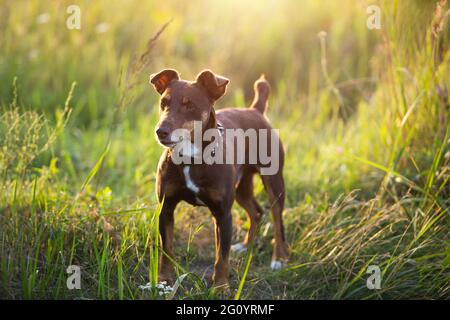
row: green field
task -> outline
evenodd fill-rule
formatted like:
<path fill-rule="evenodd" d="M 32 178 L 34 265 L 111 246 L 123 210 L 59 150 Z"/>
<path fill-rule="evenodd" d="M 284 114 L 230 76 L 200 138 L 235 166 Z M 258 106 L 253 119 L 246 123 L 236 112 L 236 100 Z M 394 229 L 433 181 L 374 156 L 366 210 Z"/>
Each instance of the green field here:
<path fill-rule="evenodd" d="M 450 291 L 450 37 L 450 2 L 429 0 L 341 1 L 294 0 L 166 1 L 110 0 L 32 1 L 1 0 L 0 19 L 0 298 L 9 299 L 450 299 Z M 158 263 L 158 207 L 154 189 L 156 164 L 162 151 L 153 134 L 158 117 L 158 95 L 148 83 L 149 74 L 168 67 L 177 69 L 185 79 L 193 79 L 200 70 L 208 68 L 231 79 L 226 95 L 216 103 L 216 108 L 249 105 L 253 96 L 253 82 L 264 72 L 272 87 L 267 116 L 279 131 L 286 150 L 285 174 L 287 197 L 284 215 L 287 240 L 291 255 L 287 268 L 273 273 L 270 269 L 272 230 L 271 215 L 267 211 L 251 254 L 231 257 L 231 290 L 218 293 L 204 281 L 212 271 L 214 255 L 214 235 L 212 217 L 206 209 L 179 204 L 175 218 L 175 252 L 179 280 L 172 294 L 162 294 L 155 288 Z M 237 204 L 233 207 L 234 225 L 233 243 L 242 239 L 248 226 L 245 213 Z M 75 4 L 81 8 L 81 29 L 72 31 L 66 27 L 68 5 Z M 369 290 L 366 285 L 368 265 L 379 265 L 382 274 L 381 289 Z M 81 266 L 81 289 L 69 290 L 66 285 L 68 265 Z M 368 29 L 368 5 L 377 4 L 381 9 L 381 29 Z M 256 184 L 256 196 L 264 208 L 270 208 L 259 178 Z M 150 281 L 149 290 L 139 288 Z"/>

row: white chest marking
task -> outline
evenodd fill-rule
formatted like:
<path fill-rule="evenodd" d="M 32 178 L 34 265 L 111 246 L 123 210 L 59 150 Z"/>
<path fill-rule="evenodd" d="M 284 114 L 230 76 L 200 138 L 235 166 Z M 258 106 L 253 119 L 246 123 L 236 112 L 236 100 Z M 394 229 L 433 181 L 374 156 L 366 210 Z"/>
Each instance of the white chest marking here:
<path fill-rule="evenodd" d="M 184 177 L 185 177 L 186 187 L 195 193 L 198 193 L 199 191 L 199 189 L 195 184 L 191 178 L 189 174 L 190 167 L 189 166 L 185 166 L 183 169 Z"/>

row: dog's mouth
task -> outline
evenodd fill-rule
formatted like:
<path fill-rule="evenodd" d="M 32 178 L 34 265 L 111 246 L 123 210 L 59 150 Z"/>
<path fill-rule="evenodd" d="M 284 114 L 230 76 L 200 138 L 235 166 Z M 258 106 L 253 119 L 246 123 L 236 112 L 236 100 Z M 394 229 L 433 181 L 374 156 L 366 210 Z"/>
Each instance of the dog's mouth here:
<path fill-rule="evenodd" d="M 158 141 L 163 147 L 172 148 L 177 145 L 178 142 L 175 142 L 171 140 L 164 140 L 158 139 Z"/>
<path fill-rule="evenodd" d="M 155 137 L 160 145 L 166 148 L 170 148 L 171 149 L 175 147 L 177 145 L 181 143 L 185 143 L 190 141 L 189 137 L 174 135 L 173 134 L 166 138 Z"/>
<path fill-rule="evenodd" d="M 157 138 L 158 142 L 164 147 L 168 148 L 172 148 L 176 146 L 176 145 L 184 141 L 183 137 L 175 137 L 171 136 L 170 138 L 164 139 Z"/>

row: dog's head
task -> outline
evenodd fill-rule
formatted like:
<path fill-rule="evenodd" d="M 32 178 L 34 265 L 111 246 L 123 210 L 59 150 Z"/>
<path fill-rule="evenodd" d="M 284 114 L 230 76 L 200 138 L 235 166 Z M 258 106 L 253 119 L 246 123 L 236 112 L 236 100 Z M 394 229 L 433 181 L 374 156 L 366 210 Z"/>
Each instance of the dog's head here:
<path fill-rule="evenodd" d="M 186 129 L 192 133 L 194 126 L 194 121 L 201 121 L 204 130 L 215 127 L 216 125 L 215 113 L 213 107 L 215 101 L 221 97 L 225 92 L 229 80 L 221 76 L 215 74 L 209 70 L 205 70 L 199 73 L 195 81 L 189 81 L 181 80 L 177 71 L 172 69 L 166 69 L 150 76 L 150 82 L 161 96 L 160 103 L 160 118 L 156 126 L 155 131 L 156 136 L 159 143 L 166 147 L 172 147 L 186 137 L 179 136 L 174 132 L 178 129 Z"/>

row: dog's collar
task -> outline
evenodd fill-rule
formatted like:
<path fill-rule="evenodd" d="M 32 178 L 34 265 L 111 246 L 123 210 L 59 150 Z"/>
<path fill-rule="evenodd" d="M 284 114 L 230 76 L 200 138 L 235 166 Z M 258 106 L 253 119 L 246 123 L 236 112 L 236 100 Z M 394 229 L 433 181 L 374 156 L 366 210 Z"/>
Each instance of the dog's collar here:
<path fill-rule="evenodd" d="M 222 124 L 221 125 L 218 121 L 217 124 L 217 128 L 221 137 L 222 137 L 225 131 L 225 129 Z"/>
<path fill-rule="evenodd" d="M 217 129 L 219 133 L 221 139 L 223 138 L 225 131 L 225 127 L 224 129 L 223 125 L 218 122 L 217 123 Z M 214 157 L 216 153 L 216 148 L 218 147 L 219 143 L 219 141 L 215 141 L 215 145 L 213 149 L 212 148 L 211 156 L 213 156 Z"/>

